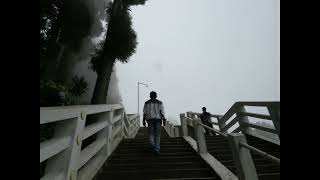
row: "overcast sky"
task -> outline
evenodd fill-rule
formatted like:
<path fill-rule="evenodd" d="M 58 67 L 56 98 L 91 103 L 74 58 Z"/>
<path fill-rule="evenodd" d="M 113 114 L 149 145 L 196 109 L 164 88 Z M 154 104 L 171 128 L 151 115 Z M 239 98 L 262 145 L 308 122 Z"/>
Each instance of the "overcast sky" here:
<path fill-rule="evenodd" d="M 137 81 L 149 84 L 149 88 L 140 85 L 140 112 L 141 114 L 144 102 L 149 99 L 149 93 L 152 89 L 158 93 L 158 99 L 163 101 L 167 118 L 175 124 L 180 124 L 179 114 L 184 112 L 191 111 L 201 112 L 201 107 L 206 106 L 209 112 L 222 115 L 237 101 L 280 101 L 280 5 L 279 0 L 200 0 L 196 1 L 186 0 L 148 0 L 145 5 L 132 8 L 133 24 L 138 37 L 138 44 L 136 52 L 131 58 L 130 62 L 126 64 L 117 63 L 116 65 L 122 99 L 127 113 L 137 113 Z"/>

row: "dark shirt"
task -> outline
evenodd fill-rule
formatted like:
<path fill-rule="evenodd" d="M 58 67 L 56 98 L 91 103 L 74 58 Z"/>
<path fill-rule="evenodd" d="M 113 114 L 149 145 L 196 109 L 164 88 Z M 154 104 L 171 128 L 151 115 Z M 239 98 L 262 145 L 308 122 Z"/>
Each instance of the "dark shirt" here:
<path fill-rule="evenodd" d="M 211 123 L 211 114 L 207 112 L 203 113 L 200 115 L 200 118 L 203 124 L 208 125 L 212 124 Z"/>

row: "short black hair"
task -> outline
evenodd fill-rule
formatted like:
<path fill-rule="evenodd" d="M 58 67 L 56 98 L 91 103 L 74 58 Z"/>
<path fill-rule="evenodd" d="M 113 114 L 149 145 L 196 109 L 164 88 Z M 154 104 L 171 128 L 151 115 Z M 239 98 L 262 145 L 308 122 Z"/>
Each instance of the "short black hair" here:
<path fill-rule="evenodd" d="M 206 111 L 206 107 L 202 107 L 203 112 L 205 109 Z"/>
<path fill-rule="evenodd" d="M 150 98 L 153 99 L 157 98 L 157 93 L 155 91 L 151 91 L 150 94 Z"/>

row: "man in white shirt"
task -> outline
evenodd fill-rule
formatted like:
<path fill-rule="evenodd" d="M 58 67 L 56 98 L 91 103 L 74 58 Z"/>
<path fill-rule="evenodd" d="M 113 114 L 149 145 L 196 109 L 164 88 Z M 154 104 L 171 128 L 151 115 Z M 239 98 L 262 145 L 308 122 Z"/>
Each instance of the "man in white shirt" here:
<path fill-rule="evenodd" d="M 156 92 L 152 91 L 151 93 L 150 91 L 150 98 L 149 100 L 145 102 L 143 110 L 143 125 L 146 126 L 146 122 L 148 123 L 149 141 L 151 146 L 153 150 L 156 155 L 160 155 L 160 128 L 163 121 L 163 125 L 165 125 L 166 121 L 163 104 L 161 101 L 157 100 L 157 96 Z"/>

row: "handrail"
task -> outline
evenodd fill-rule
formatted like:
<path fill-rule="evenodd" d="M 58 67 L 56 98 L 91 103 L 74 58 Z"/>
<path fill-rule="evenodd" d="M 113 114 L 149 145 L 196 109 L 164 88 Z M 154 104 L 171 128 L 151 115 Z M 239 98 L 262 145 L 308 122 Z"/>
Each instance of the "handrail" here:
<path fill-rule="evenodd" d="M 272 120 L 271 116 L 267 115 L 260 114 L 254 113 L 243 112 L 239 112 L 241 116 L 247 116 L 257 118 L 269 120 Z"/>
<path fill-rule="evenodd" d="M 183 132 L 183 138 L 190 144 L 192 148 L 198 152 L 201 157 L 218 175 L 222 180 L 239 180 L 239 178 L 235 175 L 225 166 L 207 151 L 206 140 L 205 140 L 203 128 L 206 128 L 211 130 L 221 135 L 227 139 L 227 135 L 221 132 L 202 123 L 200 119 L 199 118 L 193 119 L 189 117 L 185 117 L 184 114 L 180 114 L 181 125 Z M 191 120 L 193 125 L 192 125 L 194 132 L 194 137 L 188 135 L 188 129 L 186 120 Z"/>
<path fill-rule="evenodd" d="M 223 137 L 227 138 L 227 134 L 223 133 L 218 130 L 217 130 L 214 128 L 212 128 L 204 124 L 199 122 L 198 124 L 202 126 L 207 129 L 211 130 L 218 134 L 222 135 Z"/>
<path fill-rule="evenodd" d="M 199 125 L 201 125 L 205 128 L 213 131 L 217 133 L 218 134 L 223 135 L 221 136 L 227 137 L 227 135 L 226 134 L 221 132 L 222 131 L 217 130 L 214 128 L 212 128 L 202 123 L 199 123 Z M 190 119 L 192 122 L 193 119 L 189 117 L 185 117 L 186 119 Z"/>
<path fill-rule="evenodd" d="M 71 179 L 92 179 L 106 160 L 115 149 L 123 138 L 134 138 L 140 127 L 140 115 L 133 115 L 127 116 L 124 109 L 123 105 L 119 104 L 106 104 L 104 105 L 88 105 L 72 106 L 50 107 L 40 107 L 40 125 L 50 123 L 56 124 L 54 131 L 54 135 L 52 138 L 40 143 L 40 163 L 46 161 L 46 168 L 44 176 L 40 179 L 56 178 L 59 174 L 60 179 L 64 180 Z M 95 140 L 82 150 L 82 141 L 93 135 L 97 135 Z M 95 114 L 96 122 L 86 126 L 87 115 Z"/>
<path fill-rule="evenodd" d="M 169 137 L 180 137 L 180 130 L 179 128 L 174 126 L 168 119 L 166 122 L 166 126 L 165 124 L 164 128 Z"/>
<path fill-rule="evenodd" d="M 280 137 L 280 102 L 274 101 L 264 101 L 262 102 L 235 102 L 227 112 L 219 119 L 218 120 L 219 127 L 221 132 L 226 132 L 238 122 L 240 126 L 235 130 L 239 130 L 245 133 L 255 136 L 253 132 L 249 128 L 254 128 L 271 133 L 276 134 Z M 257 118 L 264 120 L 270 120 L 272 121 L 275 128 L 276 129 L 269 128 L 254 124 L 251 124 L 248 119 L 248 117 L 252 117 Z M 256 113 L 246 112 L 244 106 L 256 106 L 265 107 L 269 110 L 269 115 L 260 114 Z M 231 121 L 227 123 L 227 122 L 233 115 L 237 116 Z M 266 140 L 273 143 L 275 141 L 269 140 L 267 137 Z"/>
<path fill-rule="evenodd" d="M 247 144 L 248 143 L 239 142 L 239 146 L 240 145 L 251 150 L 264 157 L 270 160 L 279 164 L 280 164 L 280 159 L 269 154 L 254 147 Z"/>
<path fill-rule="evenodd" d="M 235 103 L 239 105 L 252 106 L 271 106 L 280 107 L 280 102 L 278 101 L 262 101 L 254 102 L 244 101 L 240 101 Z"/>
<path fill-rule="evenodd" d="M 211 114 L 211 117 L 217 118 L 217 119 L 222 117 L 222 115 L 215 114 Z M 203 114 L 201 113 L 200 113 L 189 111 L 190 114 L 199 115 Z"/>
<path fill-rule="evenodd" d="M 256 180 L 258 179 L 252 158 L 250 154 L 250 150 L 251 150 L 268 159 L 279 164 L 281 160 L 263 151 L 242 142 L 246 142 L 246 138 L 244 134 L 255 136 L 255 133 L 249 129 L 250 127 L 271 133 L 276 134 L 280 137 L 280 102 L 273 102 L 275 101 L 268 102 L 235 102 L 227 112 L 222 116 L 216 115 L 210 117 L 216 117 L 218 121 L 219 130 L 210 127 L 202 123 L 198 117 L 200 113 L 196 113 L 188 110 L 186 117 L 184 113 L 180 115 L 181 125 L 183 132 L 184 138 L 190 138 L 189 136 L 196 140 L 199 154 L 207 152 L 206 141 L 203 133 L 204 129 L 203 128 L 210 130 L 227 138 L 232 148 L 234 161 L 235 160 L 239 166 L 237 166 L 238 175 L 240 180 L 251 179 Z M 274 129 L 260 125 L 253 124 L 249 122 L 248 117 L 252 117 L 261 119 L 266 120 L 270 120 L 273 122 L 275 129 Z M 265 107 L 269 110 L 269 115 L 260 114 L 248 112 L 244 109 L 244 106 L 260 106 Z M 243 132 L 241 133 L 228 133 L 227 129 L 228 130 L 233 127 L 237 123 L 239 123 L 239 127 L 238 127 L 232 132 Z M 275 142 L 266 139 L 258 136 L 255 137 L 269 141 L 273 143 Z M 188 128 L 193 128 L 194 132 L 188 130 Z M 230 122 L 229 119 L 233 116 L 236 115 Z M 240 151 L 241 146 L 245 148 Z"/>

